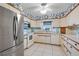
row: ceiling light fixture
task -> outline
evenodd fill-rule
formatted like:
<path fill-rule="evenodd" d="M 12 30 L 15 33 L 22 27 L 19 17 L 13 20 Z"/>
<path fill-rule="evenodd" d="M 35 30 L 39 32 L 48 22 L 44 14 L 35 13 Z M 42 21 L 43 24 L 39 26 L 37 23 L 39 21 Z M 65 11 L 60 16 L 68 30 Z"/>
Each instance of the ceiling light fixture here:
<path fill-rule="evenodd" d="M 40 13 L 42 14 L 46 14 L 47 10 L 45 9 L 43 10 L 41 10 Z"/>
<path fill-rule="evenodd" d="M 41 7 L 40 13 L 42 14 L 46 14 L 47 10 L 46 8 L 48 7 L 47 3 L 43 3 L 42 2 Z"/>

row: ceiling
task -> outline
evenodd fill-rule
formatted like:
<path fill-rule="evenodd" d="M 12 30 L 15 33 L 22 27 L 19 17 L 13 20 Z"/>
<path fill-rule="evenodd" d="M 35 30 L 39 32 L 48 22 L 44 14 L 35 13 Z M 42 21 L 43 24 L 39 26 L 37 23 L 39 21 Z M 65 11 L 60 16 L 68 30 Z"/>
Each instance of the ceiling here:
<path fill-rule="evenodd" d="M 68 10 L 68 8 L 69 8 L 75 3 L 46 3 L 47 8 L 46 6 L 47 12 L 44 14 L 40 13 L 41 8 L 41 4 L 43 3 L 22 3 L 21 5 L 25 14 L 28 18 L 30 15 L 32 19 L 38 19 L 46 15 L 49 16 L 56 15 L 54 14 L 61 13 Z"/>

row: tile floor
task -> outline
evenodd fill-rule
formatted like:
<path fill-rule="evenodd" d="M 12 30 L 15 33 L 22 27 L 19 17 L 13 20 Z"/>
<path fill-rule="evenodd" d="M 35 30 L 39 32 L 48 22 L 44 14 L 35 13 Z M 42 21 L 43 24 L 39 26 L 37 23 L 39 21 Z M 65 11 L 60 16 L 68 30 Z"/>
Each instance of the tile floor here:
<path fill-rule="evenodd" d="M 45 44 L 34 43 L 32 46 L 24 51 L 24 55 L 27 56 L 65 56 L 65 54 L 62 50 L 61 47 L 57 46 L 56 46 Z"/>

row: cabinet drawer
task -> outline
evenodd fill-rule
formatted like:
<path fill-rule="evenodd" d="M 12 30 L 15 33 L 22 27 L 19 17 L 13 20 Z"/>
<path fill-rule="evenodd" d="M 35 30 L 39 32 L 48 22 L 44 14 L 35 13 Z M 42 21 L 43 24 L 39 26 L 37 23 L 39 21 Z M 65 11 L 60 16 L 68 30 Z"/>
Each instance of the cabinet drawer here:
<path fill-rule="evenodd" d="M 67 56 L 70 56 L 71 54 L 71 53 L 67 47 L 68 46 L 64 46 L 64 50 Z"/>
<path fill-rule="evenodd" d="M 74 48 L 72 46 L 72 50 L 71 48 L 72 55 L 77 56 L 79 56 L 79 51 L 78 51 Z"/>
<path fill-rule="evenodd" d="M 78 49 L 79 49 L 79 44 L 77 44 L 77 43 L 70 40 L 67 40 L 68 42 Z"/>

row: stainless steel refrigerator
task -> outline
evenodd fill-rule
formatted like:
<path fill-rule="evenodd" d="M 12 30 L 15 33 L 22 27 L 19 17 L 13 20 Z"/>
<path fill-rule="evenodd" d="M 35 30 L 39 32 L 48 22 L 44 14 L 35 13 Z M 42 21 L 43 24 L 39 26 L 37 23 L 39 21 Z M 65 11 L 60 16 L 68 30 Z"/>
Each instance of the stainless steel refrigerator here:
<path fill-rule="evenodd" d="M 24 51 L 23 38 L 23 16 L 21 16 L 18 18 L 17 14 L 5 8 L 0 6 L 0 56 L 23 56 L 24 55 Z"/>

